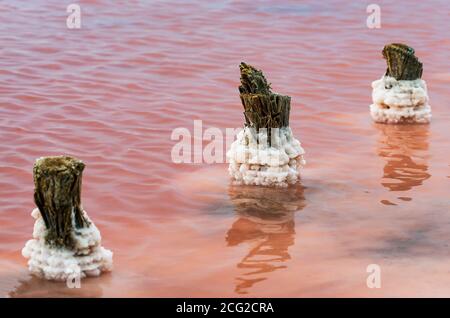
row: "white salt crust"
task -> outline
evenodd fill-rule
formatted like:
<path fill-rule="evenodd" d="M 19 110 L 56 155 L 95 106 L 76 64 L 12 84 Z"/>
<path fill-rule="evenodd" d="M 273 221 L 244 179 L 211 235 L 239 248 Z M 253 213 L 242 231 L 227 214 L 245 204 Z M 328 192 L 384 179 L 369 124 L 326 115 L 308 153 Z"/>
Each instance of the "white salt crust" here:
<path fill-rule="evenodd" d="M 22 250 L 22 255 L 28 259 L 28 266 L 31 273 L 37 276 L 48 280 L 65 281 L 76 278 L 83 278 L 87 276 L 98 276 L 103 272 L 112 271 L 112 262 L 113 253 L 101 246 L 101 238 L 100 233 L 94 224 L 88 217 L 86 211 L 83 212 L 86 219 L 90 222 L 90 226 L 75 230 L 73 236 L 76 247 L 72 250 L 65 248 L 50 247 L 45 241 L 45 237 L 47 230 L 43 219 L 37 207 L 31 212 L 32 217 L 36 220 L 34 225 L 33 238 L 27 242 L 25 246 Z"/>
<path fill-rule="evenodd" d="M 300 142 L 293 137 L 291 129 L 287 127 L 279 129 L 272 129 L 272 143 L 270 148 L 267 142 L 267 130 L 261 130 L 257 135 L 254 129 L 246 127 L 237 135 L 237 139 L 233 142 L 227 154 L 227 158 L 229 161 L 229 172 L 235 184 L 256 185 L 285 187 L 289 184 L 295 184 L 299 178 L 299 171 L 300 167 L 306 164 L 303 156 L 305 152 L 301 146 Z"/>
<path fill-rule="evenodd" d="M 370 107 L 371 116 L 375 122 L 382 123 L 429 123 L 431 119 L 431 108 L 428 104 L 428 98 L 426 82 L 422 79 L 410 80 L 396 80 L 394 77 L 384 76 L 380 79 L 372 82 L 372 97 L 373 103 Z"/>

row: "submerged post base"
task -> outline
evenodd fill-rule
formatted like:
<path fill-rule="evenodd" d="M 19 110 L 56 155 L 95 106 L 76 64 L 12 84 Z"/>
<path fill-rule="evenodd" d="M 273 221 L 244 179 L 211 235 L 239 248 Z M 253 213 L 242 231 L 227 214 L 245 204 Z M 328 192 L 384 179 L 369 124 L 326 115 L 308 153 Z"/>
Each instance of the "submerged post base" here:
<path fill-rule="evenodd" d="M 371 84 L 373 89 L 372 96 L 373 103 L 370 107 L 371 116 L 375 122 L 392 124 L 411 123 L 418 123 L 425 124 L 430 122 L 431 118 L 431 108 L 428 104 L 428 98 L 426 82 L 422 79 L 408 80 L 398 80 L 389 76 L 384 76 Z"/>
<path fill-rule="evenodd" d="M 74 244 L 72 248 L 62 246 L 50 245 L 46 240 L 48 231 L 39 209 L 35 208 L 32 213 L 32 217 L 36 219 L 33 234 L 33 239 L 28 241 L 22 251 L 22 255 L 28 259 L 28 266 L 31 273 L 37 276 L 48 280 L 65 281 L 69 279 L 79 278 L 83 278 L 87 276 L 98 276 L 103 272 L 107 272 L 112 270 L 112 262 L 113 253 L 101 246 L 101 238 L 100 233 L 85 211 L 83 211 L 83 216 L 89 222 L 89 226 L 77 229 L 74 225 L 71 237 Z"/>
<path fill-rule="evenodd" d="M 229 172 L 235 184 L 256 185 L 283 187 L 294 184 L 299 180 L 300 175 L 299 168 L 305 164 L 303 154 L 305 153 L 299 141 L 293 137 L 290 127 L 284 127 L 278 130 L 272 130 L 271 141 L 271 146 L 267 141 L 267 130 L 261 130 L 256 134 L 250 127 L 245 127 L 238 135 L 227 154 L 229 162 Z"/>

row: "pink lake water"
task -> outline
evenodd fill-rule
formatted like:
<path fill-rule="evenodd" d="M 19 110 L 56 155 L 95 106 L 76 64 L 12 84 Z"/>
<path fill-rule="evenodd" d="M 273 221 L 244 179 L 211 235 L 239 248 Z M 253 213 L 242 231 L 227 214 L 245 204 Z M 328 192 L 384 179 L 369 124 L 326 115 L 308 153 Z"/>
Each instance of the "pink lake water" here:
<path fill-rule="evenodd" d="M 366 3 L 341 1 L 143 1 L 80 1 L 82 29 L 67 29 L 65 1 L 1 1 L 0 6 L 0 231 L 0 297 L 201 297 L 242 296 L 257 297 L 348 296 L 373 297 L 450 296 L 450 152 L 449 145 L 450 25 L 448 1 L 376 1 L 381 8 L 381 29 L 369 29 L 366 25 Z M 237 88 L 241 60 L 263 70 L 275 91 L 292 96 L 291 128 L 306 150 L 307 165 L 297 186 L 281 190 L 230 185 L 226 164 L 176 164 L 171 161 L 172 130 L 181 126 L 193 131 L 193 120 L 203 120 L 203 128 L 216 127 L 221 129 L 241 127 L 244 121 Z M 36 157 L 63 154 L 73 155 L 85 161 L 82 204 L 103 234 L 103 245 L 114 252 L 114 272 L 82 281 L 81 289 L 68 289 L 65 284 L 39 280 L 30 275 L 20 251 L 32 234 L 33 185 L 32 166 Z M 434 118 L 430 125 L 392 126 L 373 124 L 370 118 L 371 82 L 381 77 L 386 67 L 380 53 L 385 43 L 404 42 L 413 47 L 423 64 Z M 381 289 L 371 289 L 366 286 L 368 264 L 381 266 Z"/>

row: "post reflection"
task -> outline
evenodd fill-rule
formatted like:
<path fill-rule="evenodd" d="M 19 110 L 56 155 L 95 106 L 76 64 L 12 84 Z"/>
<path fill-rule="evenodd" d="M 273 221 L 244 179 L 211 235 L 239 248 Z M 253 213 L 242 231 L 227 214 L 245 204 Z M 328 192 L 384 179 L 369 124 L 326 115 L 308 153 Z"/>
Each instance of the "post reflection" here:
<path fill-rule="evenodd" d="M 8 293 L 8 297 L 13 298 L 43 298 L 52 297 L 52 298 L 59 297 L 68 298 L 66 297 L 74 298 L 72 297 L 97 298 L 102 297 L 103 294 L 104 284 L 110 280 L 110 275 L 105 275 L 101 278 L 96 277 L 94 278 L 86 278 L 81 281 L 79 286 L 74 285 L 70 289 L 66 282 L 60 282 L 50 281 L 30 275 L 23 279 L 22 279 L 16 287 Z"/>
<path fill-rule="evenodd" d="M 280 189 L 249 186 L 229 186 L 229 196 L 238 219 L 233 223 L 226 236 L 226 241 L 229 247 L 244 244 L 248 245 L 248 252 L 236 266 L 241 271 L 236 280 L 235 292 L 239 294 L 247 294 L 254 285 L 267 279 L 270 273 L 287 267 L 286 263 L 290 258 L 288 247 L 295 245 L 295 212 L 300 210 L 305 206 L 305 202 L 302 185 Z"/>
<path fill-rule="evenodd" d="M 429 125 L 393 125 L 377 124 L 376 127 L 381 133 L 378 145 L 378 155 L 386 161 L 381 184 L 390 191 L 408 191 L 415 187 L 421 186 L 430 176 L 427 165 L 429 142 L 428 144 L 429 129 Z M 405 199 L 410 200 L 413 198 L 406 198 Z"/>

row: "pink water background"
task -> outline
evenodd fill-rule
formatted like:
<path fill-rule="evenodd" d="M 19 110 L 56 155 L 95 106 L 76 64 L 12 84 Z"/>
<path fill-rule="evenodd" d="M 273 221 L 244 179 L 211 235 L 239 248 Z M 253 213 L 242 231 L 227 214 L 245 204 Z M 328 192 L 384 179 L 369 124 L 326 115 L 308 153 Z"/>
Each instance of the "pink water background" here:
<path fill-rule="evenodd" d="M 381 8 L 381 29 L 369 29 L 366 25 L 366 2 L 328 1 L 81 1 L 82 27 L 78 31 L 66 28 L 66 2 L 65 1 L 1 1 L 0 12 L 0 297 L 86 297 L 251 296 L 256 297 L 345 296 L 450 296 L 450 152 L 449 145 L 450 25 L 448 1 L 376 1 Z M 298 186 L 283 190 L 231 186 L 226 164 L 174 164 L 171 160 L 172 130 L 181 126 L 193 131 L 193 121 L 201 119 L 204 127 L 242 127 L 243 116 L 237 88 L 241 60 L 262 69 L 276 92 L 292 96 L 291 128 L 306 150 L 307 163 Z M 81 289 L 68 289 L 64 283 L 47 282 L 31 277 L 20 251 L 32 234 L 33 185 L 32 166 L 37 156 L 71 154 L 86 162 L 81 202 L 102 233 L 104 246 L 114 251 L 115 271 L 100 277 L 83 280 Z M 423 64 L 434 118 L 430 125 L 390 126 L 373 124 L 370 118 L 371 82 L 383 76 L 386 66 L 380 52 L 386 43 L 403 42 L 413 47 Z M 368 264 L 377 264 L 381 267 L 382 288 L 370 290 L 366 284 Z"/>

